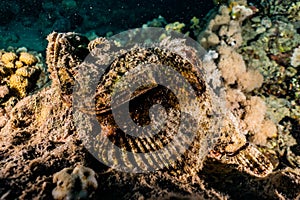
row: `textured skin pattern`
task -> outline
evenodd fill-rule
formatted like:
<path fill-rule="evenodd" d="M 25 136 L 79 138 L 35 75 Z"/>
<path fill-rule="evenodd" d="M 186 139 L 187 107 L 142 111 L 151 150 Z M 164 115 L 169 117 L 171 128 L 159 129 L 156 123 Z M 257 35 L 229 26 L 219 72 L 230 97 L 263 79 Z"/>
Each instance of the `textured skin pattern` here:
<path fill-rule="evenodd" d="M 182 172 L 185 171 L 191 174 L 195 173 L 202 168 L 203 161 L 208 152 L 206 141 L 211 136 L 207 133 L 210 128 L 211 123 L 208 117 L 212 112 L 210 107 L 211 103 L 211 99 L 204 80 L 198 65 L 194 65 L 187 60 L 176 54 L 166 49 L 155 47 L 144 48 L 140 47 L 132 47 L 127 52 L 123 53 L 114 48 L 112 44 L 107 41 L 103 48 L 97 48 L 96 43 L 105 44 L 105 40 L 99 39 L 90 43 L 91 53 L 95 52 L 95 60 L 106 60 L 101 57 L 106 52 L 98 52 L 104 49 L 117 59 L 112 60 L 105 70 L 104 74 L 101 78 L 97 87 L 95 97 L 95 109 L 98 121 L 101 125 L 103 133 L 109 137 L 112 142 L 120 148 L 130 152 L 141 153 L 145 153 L 158 150 L 164 147 L 172 141 L 178 131 L 181 120 L 188 120 L 192 118 L 198 117 L 202 119 L 197 126 L 201 126 L 203 130 L 196 130 L 191 134 L 195 134 L 195 139 L 192 144 L 183 156 L 178 157 L 179 161 L 168 166 L 169 161 L 165 161 L 158 155 L 144 161 L 146 165 L 151 165 L 155 168 L 156 163 L 161 162 L 166 162 L 166 166 L 173 167 L 177 170 L 180 166 Z M 150 83 L 137 89 L 129 97 L 125 92 L 126 86 L 121 83 L 118 87 L 119 93 L 119 98 L 114 104 L 115 107 L 122 106 L 125 102 L 130 100 L 129 108 L 130 116 L 135 123 L 139 126 L 149 125 L 152 121 L 149 111 L 151 107 L 156 104 L 162 105 L 165 109 L 167 117 L 164 125 L 160 131 L 152 137 L 133 137 L 123 132 L 131 131 L 129 126 L 127 131 L 119 128 L 112 115 L 111 106 L 111 100 L 116 82 L 133 70 L 135 70 L 135 73 L 130 73 L 129 79 L 134 81 L 137 77 L 141 77 L 147 65 L 165 66 L 169 66 L 177 72 L 188 81 L 195 93 L 196 98 L 189 102 L 185 102 L 184 105 L 180 105 L 174 93 L 165 87 L 158 84 L 159 80 L 156 80 L 155 75 L 148 73 L 146 78 L 152 77 Z M 98 141 L 97 149 L 99 156 L 104 157 L 108 153 L 102 141 Z M 168 82 L 176 86 L 176 90 L 184 90 L 175 76 Z M 181 113 L 181 106 L 190 107 L 193 113 Z M 165 116 L 161 113 L 156 113 L 157 122 Z M 113 153 L 116 165 L 118 165 L 118 159 L 124 160 L 118 157 L 117 153 Z M 193 108 L 195 102 L 200 102 L 196 109 Z M 105 67 L 106 62 L 96 62 L 101 66 L 102 63 Z M 135 161 L 130 161 L 132 165 L 136 165 Z M 184 91 L 184 95 L 189 95 Z M 184 128 L 188 131 L 188 127 Z"/>
<path fill-rule="evenodd" d="M 164 45 L 159 48 L 154 48 L 133 47 L 127 51 L 123 51 L 110 42 L 103 38 L 99 38 L 89 43 L 89 49 L 90 53 L 100 67 L 106 66 L 105 71 L 98 84 L 95 95 L 95 105 L 91 105 L 84 112 L 96 113 L 98 122 L 100 123 L 103 132 L 118 147 L 128 151 L 143 153 L 156 150 L 169 143 L 176 134 L 176 129 L 180 123 L 178 120 L 180 116 L 196 118 L 201 118 L 198 125 L 202 128 L 191 134 L 196 134 L 195 139 L 186 152 L 168 170 L 172 173 L 179 174 L 184 173 L 190 176 L 194 176 L 201 170 L 205 157 L 230 165 L 241 171 L 257 177 L 263 177 L 272 172 L 273 167 L 270 161 L 252 145 L 247 143 L 244 135 L 239 132 L 230 113 L 224 118 L 219 134 L 210 132 L 214 124 L 211 119 L 212 112 L 211 108 L 212 104 L 212 97 L 208 90 L 208 86 L 200 70 L 202 65 L 196 62 L 194 57 L 195 53 L 189 48 L 184 49 L 186 55 L 188 55 L 189 60 L 185 59 L 181 56 L 164 48 Z M 153 137 L 145 139 L 130 137 L 121 130 L 115 122 L 110 108 L 111 106 L 110 102 L 114 84 L 125 74 L 132 69 L 136 69 L 140 65 L 147 65 L 145 64 L 167 65 L 171 67 L 181 74 L 191 85 L 197 97 L 196 101 L 201 103 L 192 113 L 181 113 L 178 102 L 172 92 L 160 86 L 153 79 L 153 84 L 137 89 L 130 97 L 126 96 L 116 103 L 120 106 L 130 99 L 130 115 L 134 122 L 139 125 L 146 125 L 150 123 L 149 108 L 154 104 L 161 104 L 165 107 L 167 115 L 167 119 L 164 127 L 161 132 Z M 48 37 L 49 45 L 47 51 L 47 63 L 57 77 L 63 87 L 76 73 L 76 65 L 81 61 L 76 54 L 76 46 L 81 48 L 78 34 L 73 33 L 65 34 L 60 34 L 54 33 Z M 91 142 L 98 154 L 107 154 L 106 149 L 101 148 L 103 144 L 97 139 Z M 67 69 L 69 78 L 64 78 L 61 76 L 63 69 Z M 159 162 L 161 158 L 155 158 L 144 162 L 151 163 Z M 207 140 L 216 140 L 215 146 L 209 146 Z M 188 106 L 193 107 L 193 103 L 189 102 L 182 106 Z M 118 165 L 118 158 L 115 158 L 115 164 Z M 67 88 L 62 90 L 64 95 L 69 93 L 63 91 L 69 88 Z M 210 150 L 210 153 L 203 151 L 203 149 Z M 131 164 L 134 164 L 135 160 L 130 160 Z M 90 70 L 95 66 L 91 63 Z"/>

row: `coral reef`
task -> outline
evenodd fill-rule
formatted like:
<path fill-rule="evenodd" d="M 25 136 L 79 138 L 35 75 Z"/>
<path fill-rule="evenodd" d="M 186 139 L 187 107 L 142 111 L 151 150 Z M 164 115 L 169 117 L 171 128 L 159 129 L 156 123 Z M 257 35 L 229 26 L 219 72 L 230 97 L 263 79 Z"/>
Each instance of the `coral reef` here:
<path fill-rule="evenodd" d="M 32 90 L 36 87 L 40 87 L 46 82 L 45 77 L 46 79 L 45 70 L 41 60 L 40 55 L 34 54 L 36 55 L 26 52 L 18 52 L 19 56 L 14 52 L 4 52 L 4 50 L 1 54 L 1 74 L 0 74 L 2 78 L 0 84 L 9 86 L 11 94 L 11 96 L 16 96 L 21 98 L 26 96 L 30 90 Z"/>
<path fill-rule="evenodd" d="M 44 86 L 46 78 L 41 56 L 23 49 L 0 51 L 0 199 L 67 199 L 80 198 L 97 199 L 101 197 L 108 199 L 266 199 L 296 199 L 300 197 L 300 130 L 300 89 L 298 64 L 294 62 L 299 48 L 299 34 L 297 30 L 298 3 L 290 1 L 268 0 L 261 0 L 259 5 L 248 6 L 245 0 L 237 0 L 221 6 L 217 13 L 212 13 L 206 30 L 201 30 L 201 24 L 196 17 L 192 19 L 190 29 L 200 42 L 208 51 L 203 57 L 203 63 L 194 63 L 195 54 L 193 48 L 188 48 L 184 40 L 173 40 L 166 34 L 157 41 L 161 48 L 139 46 L 131 47 L 126 52 L 119 52 L 124 41 L 109 41 L 104 38 L 98 38 L 91 42 L 82 35 L 75 33 L 53 33 L 48 36 L 47 63 L 52 81 L 51 85 Z M 143 107 L 131 105 L 131 116 L 136 123 L 147 124 L 151 99 L 160 104 L 159 96 L 170 97 L 162 101 L 171 105 L 167 110 L 168 117 L 167 130 L 155 142 L 129 138 L 120 131 L 111 117 L 111 112 L 108 108 L 113 88 L 123 75 L 129 75 L 128 70 L 142 70 L 137 66 L 152 61 L 170 65 L 190 81 L 197 93 L 197 98 L 205 102 L 190 114 L 198 117 L 204 127 L 213 124 L 213 118 L 210 114 L 214 104 L 213 99 L 224 95 L 224 101 L 218 114 L 223 114 L 222 127 L 217 134 L 196 131 L 198 139 L 184 155 L 174 165 L 155 171 L 143 174 L 125 173 L 104 165 L 94 158 L 88 148 L 92 146 L 96 151 L 105 154 L 106 150 L 99 135 L 89 135 L 85 132 L 93 126 L 76 126 L 74 120 L 81 116 L 84 122 L 89 122 L 89 116 L 95 114 L 106 136 L 123 148 L 138 152 L 148 152 L 151 144 L 157 143 L 153 148 L 159 148 L 161 138 L 168 140 L 168 135 L 177 126 L 178 106 L 174 97 L 157 87 L 153 88 L 149 87 L 140 88 L 129 98 L 133 102 L 144 102 Z M 84 107 L 82 116 L 75 115 L 78 103 L 74 105 L 73 86 L 77 86 L 80 77 L 78 71 L 89 52 L 97 62 L 97 66 L 84 61 L 86 73 L 93 77 L 100 77 L 97 68 L 108 63 L 110 67 L 106 70 L 99 82 L 86 84 L 98 84 L 95 103 L 89 107 Z M 40 15 L 52 14 L 50 26 L 61 19 L 61 15 L 70 15 L 66 13 L 55 13 L 53 2 L 41 3 L 46 11 Z M 79 14 L 74 5 L 83 5 L 79 1 L 63 0 L 63 7 L 73 14 Z M 160 17 L 144 26 L 167 26 L 165 20 Z M 172 23 L 168 25 L 170 33 L 174 29 L 182 32 L 186 32 L 181 23 Z M 209 151 L 202 151 L 203 137 L 209 139 Z M 198 67 L 207 69 L 205 75 L 194 69 Z M 106 55 L 120 55 L 115 60 L 109 60 Z M 128 100 L 120 98 L 120 105 L 126 104 Z M 220 89 L 218 97 L 208 91 L 216 91 Z M 221 76 L 225 89 L 220 88 Z M 154 78 L 150 85 L 158 85 Z M 77 22 L 70 22 L 66 24 L 81 24 Z M 189 112 L 183 112 L 183 116 L 188 116 Z M 129 162 L 140 162 L 134 159 Z M 118 159 L 113 160 L 118 165 Z"/>
<path fill-rule="evenodd" d="M 10 137 L 6 139 L 6 143 L 1 147 L 5 152 L 1 161 L 3 178 L 5 188 L 14 187 L 16 191 L 5 190 L 0 192 L 10 198 L 20 196 L 21 198 L 46 197 L 53 194 L 55 198 L 63 198 L 70 193 L 66 189 L 72 188 L 73 177 L 79 177 L 66 172 L 70 169 L 64 169 L 77 165 L 90 166 L 96 164 L 100 167 L 94 172 L 100 176 L 97 180 L 99 186 L 95 191 L 95 195 L 102 193 L 113 198 L 111 191 L 117 188 L 120 193 L 115 195 L 120 198 L 127 199 L 144 197 L 145 198 L 161 198 L 171 193 L 186 194 L 193 193 L 199 197 L 205 195 L 213 198 L 225 196 L 213 189 L 206 188 L 204 182 L 195 174 L 189 174 L 190 170 L 185 171 L 179 168 L 177 170 L 167 169 L 147 174 L 130 174 L 109 170 L 93 159 L 83 146 L 79 139 L 81 138 L 75 130 L 72 114 L 72 107 L 64 102 L 64 97 L 70 95 L 60 87 L 70 80 L 61 78 L 60 70 L 64 68 L 70 72 L 70 78 L 75 74 L 76 64 L 82 62 L 75 49 L 82 50 L 83 46 L 77 43 L 85 44 L 85 40 L 74 33 L 60 34 L 54 33 L 49 36 L 48 59 L 49 69 L 53 80 L 52 85 L 33 95 L 23 99 L 13 108 L 10 119 L 0 133 L 2 142 L 9 132 Z M 272 174 L 272 167 L 266 158 L 253 145 L 247 145 L 239 151 L 240 146 L 245 144 L 245 137 L 236 132 L 233 118 L 225 119 L 224 133 L 213 152 L 211 152 L 206 161 L 203 170 L 199 172 L 196 167 L 201 168 L 200 166 L 193 164 L 197 173 L 200 173 L 200 177 L 214 176 L 214 174 L 205 171 L 214 167 L 223 172 L 221 165 L 226 169 L 228 178 L 233 174 L 239 174 L 245 178 L 245 182 L 251 182 L 256 181 L 257 185 L 265 183 L 254 177 L 261 177 Z M 17 171 L 22 170 L 23 173 L 18 174 L 16 181 L 11 182 L 6 179 L 12 175 L 12 170 Z M 53 173 L 63 170 L 54 175 L 53 180 L 60 185 L 56 188 L 51 182 Z M 23 169 L 19 162 L 28 163 L 28 168 Z M 96 189 L 95 179 L 93 178 L 91 188 Z M 103 45 L 99 50 L 108 51 L 107 46 Z M 65 61 L 65 56 L 69 57 L 74 64 Z M 21 148 L 24 149 L 18 154 L 11 154 Z M 181 49 L 185 47 L 182 42 L 178 44 L 175 42 Z M 126 190 L 127 187 L 136 188 L 134 191 Z M 96 43 L 100 42 L 105 44 L 105 40 L 98 39 Z M 190 177 L 195 184 L 189 185 Z M 28 153 L 32 149 L 32 153 L 24 157 L 24 154 Z M 75 196 L 78 192 L 73 192 L 69 194 Z M 188 158 L 192 160 L 193 152 Z M 90 44 L 90 48 L 98 46 Z M 165 40 L 167 44 L 173 41 Z M 259 167 L 252 163 L 259 163 Z M 30 180 L 37 180 L 33 184 Z M 63 63 L 58 66 L 54 63 Z M 77 174 L 75 169 L 72 174 Z M 257 195 L 269 195 L 263 193 Z M 76 48 L 66 48 L 72 46 Z M 65 181 L 60 182 L 65 177 Z M 275 184 L 271 181 L 270 185 Z M 271 192 L 270 196 L 275 195 Z M 51 47 L 60 47 L 56 49 Z"/>
<path fill-rule="evenodd" d="M 8 114 L 12 108 L 17 102 L 17 101 L 26 96 L 30 93 L 41 88 L 47 81 L 47 73 L 44 65 L 42 62 L 41 55 L 35 52 L 29 53 L 25 48 L 20 48 L 16 50 L 8 52 L 2 50 L 0 54 L 0 108 L 6 111 L 1 116 L 1 120 L 0 129 L 5 125 L 5 121 L 9 118 Z"/>
<path fill-rule="evenodd" d="M 261 87 L 253 92 L 262 97 L 266 103 L 267 108 L 266 113 L 267 118 L 271 119 L 277 126 L 277 135 L 274 139 L 272 135 L 267 141 L 263 140 L 266 136 L 255 134 L 252 140 L 265 145 L 264 152 L 270 153 L 274 158 L 287 160 L 286 165 L 292 167 L 299 166 L 299 151 L 296 150 L 297 144 L 294 140 L 299 138 L 297 131 L 300 117 L 299 112 L 300 107 L 299 96 L 300 91 L 299 76 L 299 71 L 296 66 L 297 61 L 296 57 L 300 39 L 297 22 L 297 11 L 293 9 L 296 7 L 297 3 L 290 1 L 281 2 L 276 0 L 270 1 L 262 1 L 262 4 L 257 4 L 258 8 L 263 12 L 259 12 L 244 24 L 242 32 L 243 36 L 243 43 L 238 52 L 242 54 L 246 64 L 250 68 L 258 70 L 264 76 L 264 81 Z M 260 5 L 268 5 L 263 7 Z"/>
<path fill-rule="evenodd" d="M 218 59 L 215 59 L 217 66 L 221 73 L 226 89 L 227 94 L 226 96 L 228 109 L 229 108 L 238 119 L 241 131 L 250 136 L 253 136 L 251 140 L 255 143 L 261 145 L 266 145 L 266 138 L 276 136 L 276 126 L 269 118 L 266 114 L 266 107 L 262 98 L 257 96 L 253 96 L 249 93 L 261 87 L 264 81 L 264 77 L 260 73 L 258 69 L 251 66 L 244 61 L 243 55 L 238 52 L 244 42 L 242 33 L 242 28 L 241 23 L 248 17 L 255 13 L 249 8 L 245 2 L 233 2 L 227 7 L 224 5 L 220 7 L 218 12 L 209 23 L 206 30 L 205 30 L 198 36 L 201 43 L 204 47 L 210 50 L 215 50 L 218 55 Z M 269 127 L 263 127 L 267 125 Z M 263 134 L 261 130 L 264 130 Z"/>

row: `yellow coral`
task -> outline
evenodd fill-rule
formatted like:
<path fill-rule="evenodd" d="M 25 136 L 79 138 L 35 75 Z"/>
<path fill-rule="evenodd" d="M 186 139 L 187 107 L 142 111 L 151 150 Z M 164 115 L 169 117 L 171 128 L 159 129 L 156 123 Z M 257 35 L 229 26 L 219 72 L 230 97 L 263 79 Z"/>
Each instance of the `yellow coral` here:
<path fill-rule="evenodd" d="M 234 9 L 232 8 L 238 5 L 238 3 L 234 1 L 233 1 L 229 3 L 229 7 L 228 7 L 230 12 Z"/>
<path fill-rule="evenodd" d="M 19 60 L 20 61 L 26 64 L 27 65 L 31 65 L 35 64 L 38 60 L 37 59 L 34 55 L 31 54 L 26 52 L 22 52 L 20 55 Z"/>
<path fill-rule="evenodd" d="M 16 68 L 20 68 L 23 67 L 23 63 L 21 61 L 17 60 L 15 63 Z"/>
<path fill-rule="evenodd" d="M 10 62 L 6 64 L 5 67 L 11 69 L 15 68 L 15 65 L 11 62 Z"/>
<path fill-rule="evenodd" d="M 1 60 L 4 64 L 7 64 L 13 61 L 17 58 L 16 54 L 12 52 L 7 52 L 2 55 Z"/>
<path fill-rule="evenodd" d="M 26 95 L 26 91 L 29 85 L 28 79 L 23 77 L 24 76 L 21 76 L 14 74 L 12 75 L 11 76 L 9 81 L 10 87 L 10 88 L 15 89 L 13 90 L 17 90 L 16 91 L 20 97 L 25 97 Z"/>
<path fill-rule="evenodd" d="M 34 68 L 30 67 L 31 68 L 27 67 L 22 67 L 18 69 L 17 69 L 15 73 L 17 75 L 25 77 L 31 77 L 35 70 Z"/>

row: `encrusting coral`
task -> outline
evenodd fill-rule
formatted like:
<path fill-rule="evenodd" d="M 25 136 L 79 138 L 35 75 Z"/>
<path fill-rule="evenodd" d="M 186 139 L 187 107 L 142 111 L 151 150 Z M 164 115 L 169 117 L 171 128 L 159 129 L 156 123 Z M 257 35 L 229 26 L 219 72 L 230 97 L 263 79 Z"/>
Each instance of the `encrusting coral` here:
<path fill-rule="evenodd" d="M 19 57 L 19 61 L 24 63 L 25 64 L 31 66 L 29 65 L 34 65 L 37 61 L 38 63 L 38 59 L 33 55 L 27 52 L 21 52 Z"/>
<path fill-rule="evenodd" d="M 183 23 L 178 22 L 174 22 L 174 23 L 167 24 L 165 27 L 166 30 L 169 31 L 173 31 L 181 33 L 183 28 L 185 27 L 185 24 Z"/>

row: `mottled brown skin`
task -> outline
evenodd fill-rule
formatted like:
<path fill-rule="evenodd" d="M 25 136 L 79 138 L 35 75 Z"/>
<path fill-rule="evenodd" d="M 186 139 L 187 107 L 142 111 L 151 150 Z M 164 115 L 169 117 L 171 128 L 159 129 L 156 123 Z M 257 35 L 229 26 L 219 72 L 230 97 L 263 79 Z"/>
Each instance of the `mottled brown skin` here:
<path fill-rule="evenodd" d="M 74 85 L 74 77 L 75 73 L 74 69 L 81 63 L 88 54 L 87 46 L 89 41 L 85 37 L 78 34 L 72 33 L 60 33 L 54 32 L 48 36 L 47 39 L 48 40 L 47 55 L 46 62 L 47 60 L 48 70 L 51 75 L 50 75 L 54 85 L 57 85 L 61 92 L 62 97 L 67 104 L 71 105 L 72 101 L 71 99 L 72 89 Z"/>
<path fill-rule="evenodd" d="M 196 93 L 198 100 L 210 102 L 206 87 L 207 87 L 201 73 L 194 64 L 171 52 L 162 48 L 145 48 L 135 47 L 125 53 L 117 59 L 113 60 L 101 78 L 98 85 L 95 96 L 96 105 L 85 111 L 95 113 L 104 133 L 116 144 L 120 147 L 128 151 L 141 152 L 147 152 L 161 148 L 172 139 L 176 133 L 168 132 L 173 129 L 169 127 L 165 127 L 161 134 L 147 141 L 126 136 L 118 127 L 115 123 L 111 113 L 110 104 L 110 100 L 113 86 L 116 81 L 131 69 L 136 67 L 140 64 L 158 64 L 170 66 L 182 75 L 192 86 Z M 264 177 L 273 171 L 273 167 L 270 161 L 251 144 L 247 143 L 244 135 L 240 134 L 233 124 L 232 120 L 226 118 L 217 142 L 210 152 L 208 159 L 216 160 L 219 162 L 231 165 L 238 169 L 256 177 Z M 80 59 L 72 54 L 64 53 L 65 49 L 71 46 L 72 37 L 79 38 L 77 34 L 60 34 L 54 33 L 48 36 L 49 43 L 47 60 L 52 76 L 57 76 L 56 80 L 59 80 L 63 96 L 69 95 L 69 84 L 73 86 L 73 77 L 76 73 L 76 65 L 80 64 Z M 161 96 L 166 97 L 165 105 L 169 106 L 167 109 L 168 119 L 174 127 L 178 126 L 178 103 L 170 91 L 165 90 L 154 83 L 152 86 L 138 89 L 131 97 L 131 117 L 137 124 L 142 125 L 150 123 L 148 112 L 151 105 L 161 102 Z M 197 160 L 197 146 L 202 145 L 196 141 L 204 137 L 210 138 L 206 133 L 199 133 L 190 148 L 189 152 L 182 157 L 174 167 L 187 173 L 191 173 L 193 177 L 202 167 L 202 162 L 195 164 L 194 160 Z M 114 45 L 103 38 L 99 38 L 89 43 L 89 48 L 90 52 L 96 51 L 111 53 L 112 58 L 117 54 L 112 47 Z M 203 108 L 207 115 L 209 119 L 209 109 Z M 138 103 L 142 102 L 142 107 L 138 107 Z M 120 105 L 125 102 L 118 102 Z M 175 119 L 171 117 L 177 116 Z M 94 54 L 99 55 L 99 52 Z"/>

